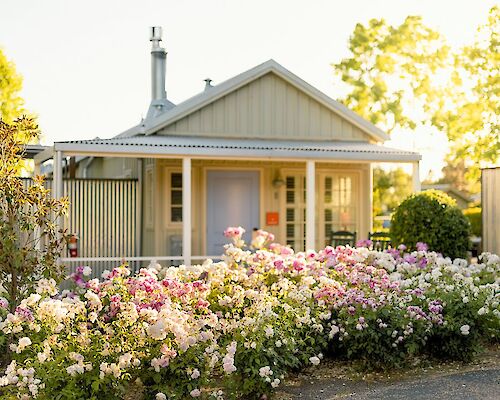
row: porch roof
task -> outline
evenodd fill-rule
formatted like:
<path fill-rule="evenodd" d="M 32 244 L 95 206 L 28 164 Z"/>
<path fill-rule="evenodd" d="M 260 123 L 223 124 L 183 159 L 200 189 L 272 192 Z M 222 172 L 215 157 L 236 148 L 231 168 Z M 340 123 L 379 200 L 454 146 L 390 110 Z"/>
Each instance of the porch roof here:
<path fill-rule="evenodd" d="M 207 138 L 168 136 L 142 136 L 119 137 L 108 139 L 98 139 L 58 142 L 54 143 L 54 150 L 63 152 L 67 155 L 107 156 L 157 158 L 163 157 L 188 156 L 196 158 L 223 158 L 242 159 L 246 158 L 261 159 L 296 159 L 380 162 L 410 162 L 419 161 L 421 157 L 420 153 L 390 148 L 377 144 L 362 142 L 327 141 L 292 141 Z"/>

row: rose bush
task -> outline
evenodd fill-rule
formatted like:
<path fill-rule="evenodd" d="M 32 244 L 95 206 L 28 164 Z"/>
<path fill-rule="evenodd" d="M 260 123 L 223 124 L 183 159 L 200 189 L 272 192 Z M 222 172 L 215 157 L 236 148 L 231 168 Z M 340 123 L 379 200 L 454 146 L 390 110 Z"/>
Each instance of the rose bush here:
<path fill-rule="evenodd" d="M 225 235 L 234 242 L 227 246 L 223 261 L 215 263 L 208 259 L 203 265 L 163 268 L 154 265 L 133 275 L 125 265 L 105 273 L 102 280 L 88 278 L 89 269 L 80 268 L 74 275 L 75 289 L 59 293 L 54 281 L 40 280 L 36 293 L 23 300 L 13 313 L 0 301 L 4 313 L 0 328 L 5 336 L 9 335 L 14 359 L 0 379 L 1 398 L 76 399 L 122 399 L 130 390 L 136 390 L 148 399 L 168 399 L 195 398 L 228 399 L 249 396 L 257 398 L 279 386 L 288 371 L 320 363 L 324 354 L 359 360 L 371 367 L 390 367 L 405 364 L 412 355 L 429 353 L 438 357 L 469 359 L 484 341 L 498 341 L 499 323 L 499 281 L 500 257 L 484 253 L 477 264 L 470 265 L 464 260 L 450 260 L 419 245 L 419 250 L 407 253 L 404 247 L 379 253 L 368 248 L 328 247 L 318 252 L 294 252 L 291 248 L 270 242 L 274 237 L 260 230 L 248 251 L 242 241 L 243 228 L 229 228 Z"/>

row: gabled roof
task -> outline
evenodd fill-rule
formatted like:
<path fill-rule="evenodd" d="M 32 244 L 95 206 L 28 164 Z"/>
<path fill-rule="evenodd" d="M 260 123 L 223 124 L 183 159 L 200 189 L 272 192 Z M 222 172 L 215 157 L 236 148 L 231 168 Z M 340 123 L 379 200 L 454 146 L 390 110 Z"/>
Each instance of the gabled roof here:
<path fill-rule="evenodd" d="M 378 142 L 388 140 L 389 136 L 384 132 L 368 121 L 306 82 L 285 68 L 272 59 L 221 83 L 179 104 L 170 110 L 154 118 L 148 119 L 142 123 L 118 135 L 118 137 L 128 137 L 141 134 L 150 135 L 154 134 L 159 130 L 183 118 L 209 104 L 219 99 L 261 77 L 269 73 L 274 73 L 330 110 L 357 127 Z"/>

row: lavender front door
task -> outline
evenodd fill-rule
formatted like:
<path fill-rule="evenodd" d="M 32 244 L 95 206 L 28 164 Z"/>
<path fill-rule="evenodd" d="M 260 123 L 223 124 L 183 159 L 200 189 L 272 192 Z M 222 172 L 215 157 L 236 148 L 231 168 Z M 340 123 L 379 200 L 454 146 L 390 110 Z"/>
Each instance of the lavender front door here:
<path fill-rule="evenodd" d="M 207 233 L 206 231 L 207 254 L 211 256 L 217 256 L 223 254 L 223 245 L 228 241 L 223 235 L 224 230 L 229 226 L 242 226 L 247 232 L 244 237 L 248 244 L 251 239 L 252 228 L 259 227 L 259 171 L 231 171 L 215 170 L 207 172 Z"/>

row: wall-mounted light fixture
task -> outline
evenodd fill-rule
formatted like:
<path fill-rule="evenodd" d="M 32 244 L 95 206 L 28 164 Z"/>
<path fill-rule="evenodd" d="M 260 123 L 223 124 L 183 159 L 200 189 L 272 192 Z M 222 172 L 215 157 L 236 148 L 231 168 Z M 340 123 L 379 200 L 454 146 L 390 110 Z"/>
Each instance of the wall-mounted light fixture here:
<path fill-rule="evenodd" d="M 278 189 L 284 185 L 285 185 L 285 182 L 283 178 L 278 173 L 274 179 L 273 178 L 272 184 L 275 189 Z"/>

